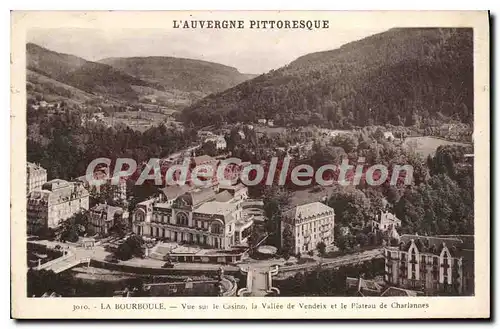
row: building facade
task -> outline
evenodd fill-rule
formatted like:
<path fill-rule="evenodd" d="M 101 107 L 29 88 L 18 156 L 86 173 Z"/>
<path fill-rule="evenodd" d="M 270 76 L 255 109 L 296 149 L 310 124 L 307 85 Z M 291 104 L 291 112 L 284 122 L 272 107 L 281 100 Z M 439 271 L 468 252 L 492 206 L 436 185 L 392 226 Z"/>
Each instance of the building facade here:
<path fill-rule="evenodd" d="M 46 228 L 56 228 L 60 223 L 83 209 L 89 209 L 89 193 L 81 184 L 68 182 L 60 179 L 54 179 L 42 185 L 41 190 L 34 190 L 28 195 L 27 202 L 27 211 L 28 233 L 36 233 L 39 229 Z"/>
<path fill-rule="evenodd" d="M 400 220 L 393 214 L 385 210 L 382 210 L 377 218 L 377 219 L 372 221 L 372 231 L 378 230 L 383 231 L 390 231 L 397 228 L 401 227 L 401 220 Z"/>
<path fill-rule="evenodd" d="M 125 224 L 128 217 L 126 211 L 119 207 L 111 206 L 107 204 L 99 204 L 92 208 L 89 212 L 89 219 L 90 229 L 92 234 L 97 233 L 102 235 L 106 235 L 110 233 L 110 229 L 114 226 L 117 221 L 124 221 Z"/>
<path fill-rule="evenodd" d="M 334 209 L 320 202 L 314 202 L 295 207 L 284 214 L 281 226 L 281 237 L 283 241 L 283 231 L 287 228 L 291 231 L 294 238 L 294 251 L 296 254 L 315 250 L 319 242 L 323 242 L 327 245 L 334 243 L 333 228 L 334 230 Z"/>
<path fill-rule="evenodd" d="M 178 197 L 172 202 L 161 202 L 156 199 L 146 201 L 138 204 L 132 216 L 133 229 L 134 233 L 181 243 L 200 245 L 216 249 L 228 249 L 232 246 L 245 243 L 249 235 L 253 221 L 243 218 L 241 203 L 226 191 L 217 193 L 216 189 L 210 187 L 191 190 Z"/>
<path fill-rule="evenodd" d="M 42 167 L 36 164 L 28 162 L 27 165 L 27 194 L 28 194 L 32 191 L 41 189 L 43 184 L 47 182 L 47 171 Z"/>
<path fill-rule="evenodd" d="M 212 142 L 214 143 L 217 150 L 225 150 L 227 147 L 227 143 L 224 137 L 222 136 L 215 136 L 207 138 L 206 138 L 203 143 Z"/>
<path fill-rule="evenodd" d="M 472 295 L 474 291 L 474 244 L 472 236 L 444 236 L 432 237 L 413 235 L 401 235 L 399 247 L 386 247 L 384 252 L 385 260 L 385 280 L 389 285 L 421 291 L 428 295 L 441 295 L 445 294 L 456 295 Z"/>
<path fill-rule="evenodd" d="M 121 176 L 117 184 L 112 184 L 112 178 L 109 178 L 108 168 L 104 169 L 100 169 L 95 172 L 93 179 L 97 180 L 101 180 L 105 182 L 104 184 L 100 185 L 89 182 L 86 175 L 77 178 L 76 181 L 83 184 L 84 187 L 90 192 L 95 193 L 96 196 L 102 193 L 108 193 L 110 199 L 114 201 L 122 202 L 126 201 L 127 197 L 127 180 Z"/>

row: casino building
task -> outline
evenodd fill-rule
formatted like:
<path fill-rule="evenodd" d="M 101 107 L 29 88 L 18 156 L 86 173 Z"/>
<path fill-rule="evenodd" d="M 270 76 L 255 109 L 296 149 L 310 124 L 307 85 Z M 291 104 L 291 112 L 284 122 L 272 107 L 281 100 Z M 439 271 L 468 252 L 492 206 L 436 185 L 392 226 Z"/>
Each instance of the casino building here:
<path fill-rule="evenodd" d="M 252 218 L 243 218 L 241 203 L 247 196 L 246 187 L 239 184 L 235 186 L 227 187 L 216 185 L 212 187 L 198 188 L 187 191 L 174 199 L 170 195 L 170 200 L 156 199 L 148 200 L 138 204 L 132 215 L 133 232 L 139 235 L 147 236 L 175 242 L 204 246 L 216 249 L 228 249 L 232 246 L 244 244 L 250 234 L 253 223 Z"/>

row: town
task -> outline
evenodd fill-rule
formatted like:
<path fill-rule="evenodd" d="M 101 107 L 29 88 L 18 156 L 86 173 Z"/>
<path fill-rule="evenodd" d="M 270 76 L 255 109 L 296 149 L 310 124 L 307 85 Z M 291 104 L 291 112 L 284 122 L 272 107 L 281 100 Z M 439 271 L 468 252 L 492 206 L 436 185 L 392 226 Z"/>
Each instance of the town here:
<path fill-rule="evenodd" d="M 256 77 L 220 64 L 168 57 L 108 58 L 95 62 L 80 59 L 85 68 L 73 72 L 74 58 L 28 43 L 26 197 L 27 297 L 38 297 L 281 296 L 474 296 L 474 147 L 472 99 L 469 82 L 459 80 L 453 70 L 437 71 L 441 67 L 461 65 L 456 71 L 472 72 L 471 32 L 466 29 L 394 29 L 330 51 L 308 54 L 287 65 Z M 390 71 L 394 55 L 416 81 L 402 80 L 399 70 Z M 197 175 L 201 167 L 214 170 L 223 167 L 223 178 L 213 174 Z M 353 67 L 362 67 L 366 75 L 352 75 Z M 406 58 L 425 58 L 416 66 Z M 394 47 L 409 56 L 389 53 Z M 435 70 L 444 76 L 433 81 Z M 350 167 L 342 173 L 340 163 Z M 381 79 L 366 82 L 365 77 Z"/>
<path fill-rule="evenodd" d="M 269 186 L 259 193 L 260 187 L 248 187 L 241 183 L 239 174 L 250 162 L 226 166 L 224 184 L 211 175 L 201 188 L 188 179 L 186 185 L 149 186 L 155 191 L 142 201 L 133 197 L 130 190 L 139 188 L 132 183 L 137 176 L 120 177 L 118 184 L 111 184 L 110 167 L 95 167 L 94 178 L 106 184 L 92 185 L 84 175 L 69 181 L 57 178 L 47 181 L 47 169 L 33 163 L 27 163 L 27 229 L 30 253 L 28 266 L 34 271 L 52 271 L 56 274 L 75 271 L 80 277 L 99 277 L 98 273 L 142 273 L 138 277 L 153 276 L 160 282 L 145 282 L 138 287 L 127 286 L 112 294 L 139 295 L 190 295 L 197 291 L 203 294 L 253 296 L 275 296 L 281 293 L 279 286 L 310 271 L 333 270 L 346 266 L 355 276 L 344 276 L 343 289 L 338 290 L 338 295 L 383 296 L 411 296 L 441 294 L 472 294 L 474 238 L 470 235 L 435 235 L 401 234 L 403 222 L 395 216 L 386 198 L 380 195 L 380 211 L 371 213 L 368 221 L 355 224 L 338 220 L 340 208 L 335 208 L 325 192 L 309 194 L 308 199 L 290 202 L 291 195 L 304 193 L 303 187 L 292 194 L 284 188 Z M 193 166 L 202 165 L 216 166 L 229 155 L 226 137 L 199 130 L 199 144 L 171 154 L 161 160 L 163 172 L 189 158 Z M 355 268 L 370 263 L 376 273 L 371 273 Z M 470 170 L 469 154 L 464 154 L 462 165 Z M 381 133 L 383 143 L 395 143 Z M 213 155 L 196 154 L 207 150 Z M 308 191 L 314 191 L 319 186 L 310 186 Z"/>

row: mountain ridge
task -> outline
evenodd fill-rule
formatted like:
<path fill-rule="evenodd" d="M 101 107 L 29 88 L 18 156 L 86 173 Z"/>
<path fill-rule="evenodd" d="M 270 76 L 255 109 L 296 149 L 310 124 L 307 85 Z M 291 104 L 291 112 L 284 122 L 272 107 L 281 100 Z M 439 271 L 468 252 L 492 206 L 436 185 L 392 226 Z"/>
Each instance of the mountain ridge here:
<path fill-rule="evenodd" d="M 30 75 L 33 91 L 37 80 L 47 83 L 42 87 L 53 90 L 58 89 L 61 94 L 69 94 L 69 90 L 63 91 L 61 85 L 54 86 L 54 81 L 92 95 L 110 97 L 118 101 L 151 102 L 152 99 L 158 99 L 160 104 L 173 108 L 183 107 L 213 92 L 218 92 L 244 81 L 251 77 L 241 73 L 235 68 L 222 64 L 205 61 L 164 56 L 131 57 L 131 66 L 119 65 L 123 60 L 126 64 L 130 60 L 119 57 L 109 58 L 98 61 L 90 61 L 75 55 L 62 53 L 51 50 L 33 43 L 26 43 L 27 61 L 27 70 L 48 78 L 46 79 L 34 79 L 34 74 Z M 135 62 L 144 63 L 136 66 Z M 49 79 L 53 82 L 47 86 Z"/>
<path fill-rule="evenodd" d="M 185 58 L 180 58 L 168 56 L 147 56 L 143 57 L 112 57 L 103 59 L 98 62 L 109 65 L 126 73 L 140 78 L 146 81 L 158 84 L 167 89 L 176 89 L 184 91 L 197 91 L 206 94 L 223 91 L 248 79 L 248 75 L 239 72 L 236 68 L 222 64 L 201 60 Z"/>
<path fill-rule="evenodd" d="M 272 119 L 279 125 L 299 125 L 315 124 L 337 128 L 378 124 L 410 125 L 419 120 L 437 119 L 441 116 L 456 117 L 465 122 L 471 122 L 473 103 L 473 60 L 472 29 L 404 28 L 388 30 L 344 45 L 336 49 L 303 55 L 289 64 L 217 94 L 209 96 L 182 110 L 183 121 L 197 125 L 210 125 L 219 122 L 256 122 L 258 118 Z"/>

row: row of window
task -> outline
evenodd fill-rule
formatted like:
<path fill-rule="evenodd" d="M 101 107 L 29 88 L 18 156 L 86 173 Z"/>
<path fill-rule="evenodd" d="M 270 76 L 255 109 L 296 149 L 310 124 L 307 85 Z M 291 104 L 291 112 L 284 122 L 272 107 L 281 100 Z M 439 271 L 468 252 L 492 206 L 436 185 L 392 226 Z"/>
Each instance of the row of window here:
<path fill-rule="evenodd" d="M 186 215 L 182 213 L 176 214 L 176 225 L 187 227 L 189 226 L 188 219 Z M 193 226 L 191 227 L 198 228 L 208 230 L 210 223 L 204 220 L 199 220 L 193 219 Z M 171 224 L 170 217 L 165 215 L 155 214 L 156 221 L 162 223 Z M 219 234 L 223 233 L 223 226 L 217 223 L 212 223 L 211 233 Z M 232 232 L 232 225 L 228 225 L 228 232 Z"/>
<path fill-rule="evenodd" d="M 421 255 L 419 260 L 417 257 L 414 249 L 413 249 L 409 260 L 411 263 L 430 264 L 435 265 L 439 264 L 440 256 Z M 398 255 L 398 251 L 392 251 L 386 250 L 386 256 L 388 260 L 397 259 Z M 443 264 L 448 265 L 449 263 L 449 259 L 447 253 L 444 253 L 443 258 Z M 400 252 L 402 262 L 403 261 L 407 261 L 408 255 L 404 252 Z M 453 260 L 453 258 L 450 259 Z M 450 262 L 453 263 L 453 261 Z"/>
<path fill-rule="evenodd" d="M 299 246 L 299 250 L 304 251 L 314 250 L 316 247 L 317 246 L 313 243 L 309 242 L 310 243 L 304 244 L 300 247 Z M 321 241 L 328 245 L 331 241 L 331 237 L 328 237 L 322 240 Z M 315 238 L 317 237 L 315 236 L 314 236 Z"/>
<path fill-rule="evenodd" d="M 298 236 L 303 235 L 308 235 L 312 233 L 314 233 L 318 231 L 323 231 L 331 229 L 333 227 L 333 223 L 325 219 L 321 220 L 312 222 L 300 225 L 299 224 L 300 228 L 297 228 L 297 232 Z"/>

